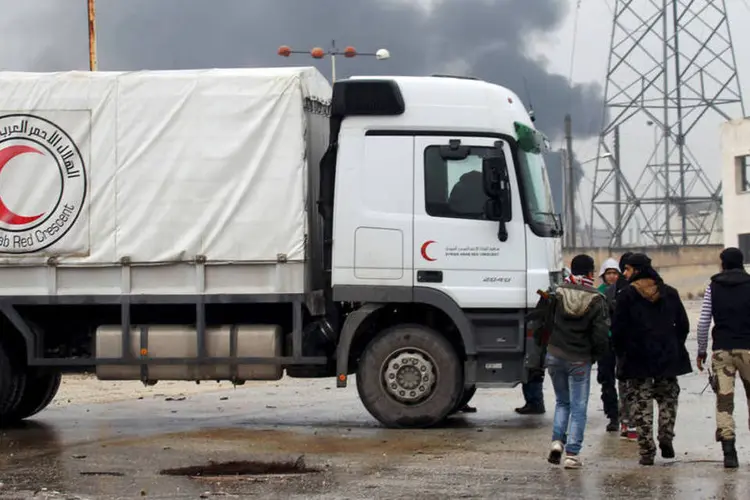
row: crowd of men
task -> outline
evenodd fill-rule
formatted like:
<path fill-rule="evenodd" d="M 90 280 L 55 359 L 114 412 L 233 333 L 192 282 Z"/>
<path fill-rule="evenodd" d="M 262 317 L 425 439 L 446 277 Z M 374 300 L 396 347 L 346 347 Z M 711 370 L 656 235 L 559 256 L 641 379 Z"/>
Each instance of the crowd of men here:
<path fill-rule="evenodd" d="M 595 262 L 589 255 L 578 255 L 571 261 L 570 274 L 545 302 L 545 321 L 534 331 L 556 398 L 549 462 L 572 470 L 584 466 L 580 455 L 586 427 L 592 368 L 596 362 L 604 410 L 608 419 L 607 432 L 620 432 L 621 437 L 638 443 L 641 465 L 653 466 L 658 448 L 665 459 L 675 458 L 673 443 L 680 391 L 678 377 L 693 372 L 686 344 L 691 325 L 677 289 L 666 284 L 647 255 L 627 253 L 619 261 L 610 258 L 601 266 L 598 277 L 602 283 L 596 288 Z M 705 293 L 697 330 L 698 338 L 697 367 L 703 372 L 707 358 L 709 330 L 713 320 L 712 384 L 716 393 L 716 440 L 722 444 L 725 468 L 738 468 L 733 416 L 735 375 L 739 373 L 750 402 L 750 275 L 745 271 L 743 255 L 739 249 L 727 248 L 720 254 L 721 272 L 712 277 Z M 521 415 L 545 413 L 543 394 L 544 369 L 535 371 L 523 388 L 526 405 L 515 410 Z M 654 400 L 658 408 L 657 433 L 654 441 Z"/>

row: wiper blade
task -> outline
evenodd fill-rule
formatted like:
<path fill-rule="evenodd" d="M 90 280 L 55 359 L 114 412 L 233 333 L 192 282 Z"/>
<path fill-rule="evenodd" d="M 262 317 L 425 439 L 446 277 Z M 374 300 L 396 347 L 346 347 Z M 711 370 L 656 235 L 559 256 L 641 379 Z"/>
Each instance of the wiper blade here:
<path fill-rule="evenodd" d="M 563 232 L 563 227 L 561 214 L 559 214 L 552 212 L 534 211 L 534 214 L 550 216 L 554 222 L 554 227 L 555 225 L 553 236 L 562 236 Z"/>

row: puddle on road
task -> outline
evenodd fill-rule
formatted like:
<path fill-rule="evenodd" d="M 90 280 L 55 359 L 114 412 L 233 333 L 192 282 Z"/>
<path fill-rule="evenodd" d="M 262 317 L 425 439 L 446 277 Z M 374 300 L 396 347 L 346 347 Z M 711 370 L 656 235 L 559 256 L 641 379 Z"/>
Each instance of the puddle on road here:
<path fill-rule="evenodd" d="M 210 463 L 206 465 L 167 469 L 160 471 L 160 475 L 176 476 L 199 477 L 249 476 L 305 474 L 317 473 L 321 470 L 306 466 L 303 456 L 294 461 L 236 461 L 221 463 Z"/>
<path fill-rule="evenodd" d="M 144 438 L 119 440 L 107 446 L 116 446 L 153 445 L 159 442 L 169 443 L 173 448 L 175 443 L 193 444 L 198 441 L 242 443 L 250 446 L 253 452 L 267 450 L 275 453 L 308 454 L 368 454 L 392 455 L 422 453 L 431 453 L 456 450 L 473 451 L 473 446 L 464 440 L 452 439 L 440 434 L 405 432 L 395 431 L 369 437 L 355 436 L 344 436 L 333 433 L 319 433 L 315 434 L 286 430 L 237 429 L 215 429 L 207 430 L 166 434 Z"/>

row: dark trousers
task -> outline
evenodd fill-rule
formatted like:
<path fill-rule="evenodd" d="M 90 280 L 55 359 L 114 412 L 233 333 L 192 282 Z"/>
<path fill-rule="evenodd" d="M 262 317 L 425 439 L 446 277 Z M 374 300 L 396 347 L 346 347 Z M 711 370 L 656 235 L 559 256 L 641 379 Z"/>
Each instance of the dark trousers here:
<path fill-rule="evenodd" d="M 529 375 L 529 380 L 526 384 L 522 384 L 522 391 L 526 404 L 531 406 L 544 407 L 543 387 L 544 379 L 544 369 L 532 370 Z"/>
<path fill-rule="evenodd" d="M 605 414 L 609 420 L 617 420 L 619 415 L 617 386 L 616 373 L 616 357 L 614 351 L 610 350 L 605 357 L 598 362 L 597 381 L 601 386 L 601 398 L 603 405 Z"/>

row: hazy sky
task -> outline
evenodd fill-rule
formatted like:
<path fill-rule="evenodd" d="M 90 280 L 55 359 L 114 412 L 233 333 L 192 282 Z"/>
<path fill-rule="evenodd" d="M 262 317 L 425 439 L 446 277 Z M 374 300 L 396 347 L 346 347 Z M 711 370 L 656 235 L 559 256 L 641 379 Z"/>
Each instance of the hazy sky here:
<path fill-rule="evenodd" d="M 314 64 L 313 59 L 299 55 L 286 60 L 275 55 L 279 45 L 285 44 L 301 50 L 327 45 L 334 37 L 340 46 L 353 45 L 363 52 L 387 47 L 393 55 L 387 62 L 364 57 L 339 63 L 339 77 L 355 74 L 404 74 L 417 75 L 444 72 L 465 73 L 509 86 L 535 107 L 539 126 L 552 138 L 554 147 L 560 148 L 563 117 L 567 111 L 573 115 L 577 157 L 583 160 L 596 156 L 596 135 L 601 128 L 603 91 L 614 0 L 423 0 L 419 2 L 400 0 L 97 0 L 99 70 L 169 69 L 211 67 L 297 65 Z M 1 69 L 41 71 L 88 68 L 86 0 L 0 0 Z M 744 89 L 750 95 L 750 9 L 748 0 L 727 0 Z M 705 131 L 693 148 L 710 177 L 718 182 L 718 120 L 707 122 Z M 653 130 L 646 127 L 645 123 L 628 133 L 634 148 L 651 143 Z M 574 23 L 576 7 L 580 8 L 572 86 L 569 82 Z M 637 174 L 640 160 L 625 165 L 631 175 Z M 328 60 L 316 63 L 327 76 L 331 72 Z M 581 197 L 590 197 L 584 181 Z"/>

